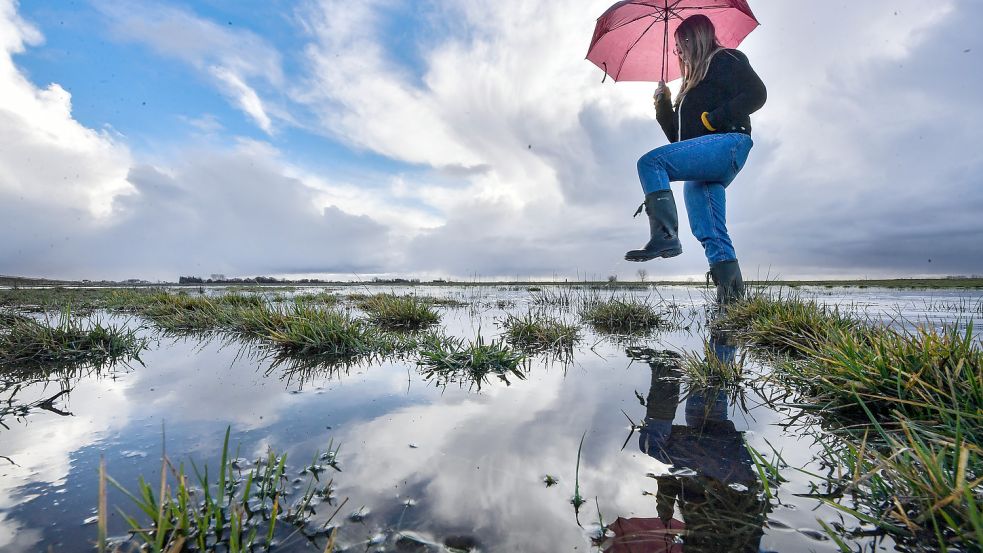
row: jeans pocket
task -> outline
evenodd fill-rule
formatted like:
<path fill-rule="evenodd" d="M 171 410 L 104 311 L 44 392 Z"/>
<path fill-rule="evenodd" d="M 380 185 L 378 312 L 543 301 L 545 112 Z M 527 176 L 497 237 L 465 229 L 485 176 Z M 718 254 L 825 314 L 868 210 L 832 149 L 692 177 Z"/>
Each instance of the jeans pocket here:
<path fill-rule="evenodd" d="M 741 171 L 746 162 L 753 144 L 752 140 L 749 135 L 735 133 L 736 139 L 732 151 L 732 159 L 733 169 L 735 174 Z"/>

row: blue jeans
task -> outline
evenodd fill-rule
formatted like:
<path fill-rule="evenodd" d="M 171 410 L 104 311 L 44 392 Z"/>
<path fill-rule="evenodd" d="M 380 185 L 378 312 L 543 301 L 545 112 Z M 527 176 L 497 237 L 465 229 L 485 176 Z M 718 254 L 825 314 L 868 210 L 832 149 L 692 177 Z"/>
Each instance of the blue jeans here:
<path fill-rule="evenodd" d="M 753 143 L 750 136 L 739 132 L 709 135 L 669 144 L 655 149 L 641 157 L 638 162 L 638 172 L 645 194 L 663 190 L 670 190 L 670 181 L 684 181 L 684 197 L 691 229 L 695 237 L 701 242 L 708 260 L 711 264 L 736 259 L 736 253 L 726 228 L 726 212 L 725 189 L 744 166 Z"/>

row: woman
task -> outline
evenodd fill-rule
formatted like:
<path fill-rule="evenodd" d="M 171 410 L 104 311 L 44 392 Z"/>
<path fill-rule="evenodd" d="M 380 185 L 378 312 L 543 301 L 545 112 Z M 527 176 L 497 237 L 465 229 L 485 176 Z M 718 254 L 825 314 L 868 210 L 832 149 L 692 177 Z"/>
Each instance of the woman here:
<path fill-rule="evenodd" d="M 654 97 L 658 120 L 671 143 L 647 153 L 638 161 L 638 170 L 645 197 L 644 208 L 650 223 L 651 238 L 644 248 L 627 252 L 625 260 L 642 261 L 679 255 L 682 251 L 678 236 L 678 218 L 670 181 L 685 181 L 684 196 L 691 229 L 703 246 L 717 290 L 717 303 L 726 304 L 743 297 L 744 286 L 734 247 L 726 229 L 725 190 L 744 165 L 752 145 L 749 115 L 762 107 L 766 99 L 766 89 L 742 52 L 722 48 L 717 41 L 713 24 L 705 15 L 694 15 L 683 21 L 674 35 L 682 76 L 682 87 L 674 104 L 665 82 L 660 82 Z"/>

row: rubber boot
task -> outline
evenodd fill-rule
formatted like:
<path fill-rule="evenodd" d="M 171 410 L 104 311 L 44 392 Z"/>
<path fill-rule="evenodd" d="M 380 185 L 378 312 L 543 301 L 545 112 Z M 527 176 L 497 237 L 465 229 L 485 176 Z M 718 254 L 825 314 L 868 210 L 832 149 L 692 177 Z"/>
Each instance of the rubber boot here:
<path fill-rule="evenodd" d="M 722 307 L 744 299 L 745 288 L 738 261 L 735 259 L 726 261 L 715 263 L 710 266 L 710 274 L 717 291 L 717 305 Z"/>
<path fill-rule="evenodd" d="M 677 256 L 683 252 L 678 236 L 678 217 L 674 198 L 671 190 L 661 190 L 646 195 L 643 206 L 648 217 L 650 228 L 650 239 L 643 249 L 626 252 L 625 261 L 642 262 L 657 258 L 667 258 Z M 640 213 L 642 208 L 640 207 L 636 215 Z"/>

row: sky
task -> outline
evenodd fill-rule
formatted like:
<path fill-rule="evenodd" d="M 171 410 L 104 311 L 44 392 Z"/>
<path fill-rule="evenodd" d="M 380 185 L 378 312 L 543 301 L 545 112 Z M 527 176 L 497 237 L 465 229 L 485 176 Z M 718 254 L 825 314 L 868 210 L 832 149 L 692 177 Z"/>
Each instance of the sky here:
<path fill-rule="evenodd" d="M 690 232 L 677 183 L 683 255 L 640 265 L 623 261 L 624 252 L 647 241 L 647 223 L 631 215 L 643 198 L 635 168 L 638 157 L 666 142 L 652 111 L 652 83 L 615 83 L 584 58 L 596 21 L 611 0 L 239 0 L 0 0 L 0 274 L 55 278 L 175 280 L 179 275 L 318 276 L 351 280 L 381 277 L 479 279 L 633 279 L 643 267 L 651 279 L 698 279 L 708 268 L 700 245 Z M 983 274 L 983 32 L 983 2 L 971 0 L 749 1 L 761 24 L 740 46 L 769 89 L 768 104 L 752 117 L 755 146 L 743 171 L 728 189 L 728 225 L 746 278 L 873 278 Z"/>

